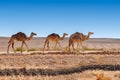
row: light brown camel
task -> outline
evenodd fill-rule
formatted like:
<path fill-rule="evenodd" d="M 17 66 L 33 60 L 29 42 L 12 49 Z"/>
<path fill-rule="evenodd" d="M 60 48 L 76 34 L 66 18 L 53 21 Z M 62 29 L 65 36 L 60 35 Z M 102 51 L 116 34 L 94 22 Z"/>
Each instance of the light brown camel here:
<path fill-rule="evenodd" d="M 60 45 L 58 46 L 62 48 L 59 42 L 59 41 L 64 39 L 66 35 L 67 37 L 68 34 L 67 33 L 63 33 L 63 36 L 61 37 L 57 34 L 55 33 L 51 33 L 53 34 L 48 35 L 45 42 L 43 50 L 43 52 L 46 46 L 47 43 L 47 47 L 49 50 L 49 41 L 51 41 L 55 42 L 55 44 L 54 48 L 56 48 L 57 44 Z"/>
<path fill-rule="evenodd" d="M 24 43 L 27 48 L 27 52 L 28 50 L 28 45 L 26 44 L 26 40 L 27 41 L 31 40 L 34 35 L 38 35 L 35 33 L 31 32 L 31 34 L 28 38 L 25 33 L 19 32 L 16 34 L 12 35 L 8 43 L 8 46 L 7 53 L 9 53 L 9 48 L 11 44 L 12 46 L 12 48 L 15 53 L 16 53 L 16 52 L 14 48 L 14 42 L 15 40 L 20 41 L 22 42 L 21 49 L 21 54 L 22 52 L 23 45 Z"/>
<path fill-rule="evenodd" d="M 78 32 L 76 32 L 72 34 L 69 39 L 69 45 L 68 46 L 70 51 L 70 46 L 72 45 L 74 51 L 75 47 L 74 49 L 74 43 L 77 42 L 77 44 L 78 42 L 77 47 L 80 45 L 82 45 L 82 42 L 89 39 L 90 35 L 95 33 L 91 32 L 88 32 L 88 35 L 83 35 L 85 34 Z"/>

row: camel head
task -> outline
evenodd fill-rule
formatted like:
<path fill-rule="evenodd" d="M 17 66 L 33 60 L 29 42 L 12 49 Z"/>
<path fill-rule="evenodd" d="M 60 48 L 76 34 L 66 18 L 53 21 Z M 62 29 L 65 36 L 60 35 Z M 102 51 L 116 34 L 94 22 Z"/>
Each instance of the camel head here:
<path fill-rule="evenodd" d="M 65 36 L 69 35 L 67 33 L 63 33 L 64 37 Z"/>
<path fill-rule="evenodd" d="M 32 32 L 31 33 L 32 36 L 37 35 L 36 33 Z"/>
<path fill-rule="evenodd" d="M 88 35 L 85 35 L 85 40 L 88 40 L 91 34 L 95 34 L 92 32 L 88 32 Z"/>
<path fill-rule="evenodd" d="M 63 36 L 59 39 L 63 40 L 65 37 L 65 36 L 69 35 L 67 33 L 63 33 Z"/>
<path fill-rule="evenodd" d="M 92 32 L 88 32 L 88 35 L 95 34 Z"/>
<path fill-rule="evenodd" d="M 27 38 L 27 40 L 31 40 L 34 35 L 38 35 L 36 33 L 32 32 L 31 31 L 31 35 Z"/>

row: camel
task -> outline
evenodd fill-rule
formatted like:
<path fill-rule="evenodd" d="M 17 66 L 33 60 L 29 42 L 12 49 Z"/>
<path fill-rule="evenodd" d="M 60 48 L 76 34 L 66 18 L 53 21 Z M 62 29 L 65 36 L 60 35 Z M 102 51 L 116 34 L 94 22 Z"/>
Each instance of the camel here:
<path fill-rule="evenodd" d="M 51 33 L 53 34 L 48 35 L 45 42 L 43 50 L 43 52 L 46 46 L 47 43 L 47 47 L 49 50 L 49 41 L 51 41 L 55 42 L 54 50 L 56 48 L 57 44 L 60 45 L 58 46 L 62 48 L 59 42 L 59 41 L 64 39 L 66 35 L 67 37 L 68 34 L 67 33 L 63 33 L 63 36 L 61 37 L 57 34 L 55 33 Z"/>
<path fill-rule="evenodd" d="M 91 32 L 88 32 L 88 35 L 83 35 L 85 34 L 78 32 L 76 32 L 72 34 L 69 39 L 69 45 L 68 46 L 70 51 L 70 47 L 72 44 L 73 50 L 75 50 L 74 45 L 75 41 L 76 42 L 78 43 L 77 47 L 77 49 L 79 45 L 82 45 L 82 42 L 89 39 L 90 35 L 95 33 Z"/>
<path fill-rule="evenodd" d="M 14 48 L 14 41 L 16 40 L 17 41 L 21 41 L 22 42 L 21 47 L 21 54 L 22 52 L 23 45 L 24 43 L 27 48 L 27 52 L 29 49 L 27 43 L 26 45 L 26 41 L 27 41 L 31 40 L 34 35 L 38 35 L 35 33 L 31 32 L 31 34 L 28 38 L 25 33 L 19 32 L 16 34 L 12 35 L 8 43 L 8 46 L 7 53 L 9 53 L 9 48 L 11 44 L 12 46 L 12 48 L 15 54 L 16 52 Z"/>

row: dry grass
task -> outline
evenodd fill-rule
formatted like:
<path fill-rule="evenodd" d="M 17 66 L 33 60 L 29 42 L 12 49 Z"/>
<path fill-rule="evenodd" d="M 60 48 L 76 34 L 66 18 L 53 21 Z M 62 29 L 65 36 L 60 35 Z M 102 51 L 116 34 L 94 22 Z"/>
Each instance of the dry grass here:
<path fill-rule="evenodd" d="M 63 40 L 65 41 L 61 41 L 61 46 L 62 44 L 63 49 L 58 48 L 54 49 L 52 47 L 55 45 L 51 43 L 50 46 L 51 44 L 51 49 L 50 51 L 54 50 L 55 51 L 65 51 L 62 53 L 45 53 L 19 54 L 20 53 L 12 54 L 6 54 L 0 55 L 0 70 L 4 70 L 0 72 L 0 74 L 4 74 L 4 75 L 0 76 L 0 80 L 97 80 L 98 77 L 96 77 L 97 73 L 102 80 L 107 79 L 102 77 L 108 77 L 112 80 L 120 80 L 120 75 L 119 66 L 114 67 L 110 68 L 110 66 L 100 67 L 103 65 L 120 65 L 120 53 L 114 53 L 120 51 L 119 44 L 120 46 L 120 40 L 118 39 L 90 39 L 87 41 L 83 43 L 83 49 L 77 49 L 74 51 L 68 52 L 67 50 L 68 40 L 67 38 Z M 31 41 L 27 42 L 28 46 L 30 47 L 29 51 L 42 51 L 43 49 L 45 38 L 33 38 Z M 0 48 L 1 51 L 5 51 L 6 52 L 7 47 L 9 38 L 0 38 L 1 39 L 0 43 L 3 44 Z M 15 71 L 13 69 L 19 70 L 17 69 L 23 69 L 22 71 L 28 74 L 37 74 L 35 75 L 25 75 L 21 73 L 18 70 L 18 74 L 20 75 L 8 75 L 10 76 L 5 75 L 6 74 L 14 74 Z M 57 73 L 57 75 L 52 75 L 44 74 L 46 75 L 41 75 L 42 72 L 37 71 L 38 70 L 36 69 L 41 69 L 44 73 L 47 72 L 46 70 L 48 70 L 48 74 L 49 72 L 53 73 L 55 71 L 63 73 L 64 74 Z M 15 47 L 19 48 L 15 50 L 17 51 L 21 51 L 21 48 L 17 47 L 20 46 L 22 44 L 18 42 L 15 42 Z M 106 51 L 102 53 L 96 52 L 98 53 L 80 53 L 83 52 L 93 51 L 91 50 L 98 51 Z M 81 69 L 84 71 L 80 71 L 82 65 L 83 66 L 88 66 L 91 65 L 98 65 L 99 68 L 95 68 L 94 66 L 90 67 L 85 67 Z M 104 73 L 104 76 L 100 77 L 101 73 Z M 109 68 L 110 71 L 105 71 Z M 24 52 L 26 48 L 24 46 Z M 92 70 L 91 70 L 87 68 L 92 68 Z M 9 71 L 13 71 L 13 72 L 9 73 Z M 10 47 L 10 51 L 12 51 L 12 50 Z M 111 53 L 108 52 L 111 51 Z M 35 71 L 37 72 L 35 73 L 34 73 Z"/>
<path fill-rule="evenodd" d="M 120 80 L 119 74 L 120 76 L 120 71 L 109 71 L 95 70 L 89 70 L 81 73 L 77 73 L 66 75 L 52 76 L 46 76 L 48 75 L 44 76 L 26 76 L 22 75 L 14 76 L 2 76 L 1 75 L 0 80 L 97 80 L 96 74 L 97 75 L 98 74 L 100 78 L 101 73 L 104 73 L 104 79 L 99 79 L 102 80 L 109 80 L 109 79 L 106 78 L 110 78 L 110 80 L 115 80 Z"/>
<path fill-rule="evenodd" d="M 111 80 L 119 80 L 120 78 L 120 72 L 116 70 L 119 70 L 119 66 L 117 66 L 118 65 L 120 65 L 120 54 L 118 53 L 108 53 L 110 52 L 96 53 L 73 53 L 57 52 L 55 53 L 46 53 L 48 54 L 41 53 L 23 54 L 6 54 L 0 55 L 0 69 L 2 72 L 0 70 L 0 73 L 2 76 L 1 75 L 0 80 L 60 80 L 95 80 L 97 79 L 95 75 L 96 74 L 101 74 L 101 71 L 102 69 L 106 78 L 107 76 L 111 78 Z M 116 65 L 116 66 L 116 67 L 104 66 L 104 67 L 101 65 Z M 17 69 L 21 69 L 21 67 L 23 72 L 21 72 Z M 91 65 L 99 65 L 97 66 L 89 66 Z M 103 71 L 105 70 L 112 70 L 110 71 Z M 5 75 L 6 74 L 10 74 L 9 76 Z M 15 69 L 19 71 L 17 71 L 13 70 Z M 15 76 L 14 74 L 19 74 Z M 89 69 L 91 68 L 92 70 Z M 54 73 L 55 75 L 52 74 Z M 26 74 L 28 75 L 23 75 Z M 81 70 L 82 68 L 82 72 Z M 4 75 L 2 75 L 3 73 Z M 39 69 L 41 70 L 38 70 Z M 117 71 L 114 71 L 115 70 Z"/>
<path fill-rule="evenodd" d="M 25 51 L 25 49 L 20 47 L 18 47 L 14 50 L 17 51 Z"/>
<path fill-rule="evenodd" d="M 34 54 L 20 54 L 18 53 L 14 54 L 0 55 L 0 69 L 10 69 L 10 70 L 14 68 L 17 69 L 24 68 L 28 70 L 31 69 L 39 69 L 37 68 L 44 70 L 63 70 L 61 69 L 65 70 L 61 72 L 67 73 L 65 72 L 66 69 L 71 69 L 66 72 L 69 72 L 68 74 L 58 75 L 53 76 L 51 75 L 40 75 L 39 76 L 37 72 L 35 76 L 29 75 L 30 76 L 20 75 L 20 74 L 16 76 L 15 75 L 9 76 L 0 76 L 0 80 L 95 80 L 98 78 L 94 75 L 97 74 L 99 74 L 100 75 L 103 71 L 105 77 L 110 77 L 111 79 L 112 80 L 120 80 L 120 72 L 118 71 L 105 71 L 103 70 L 102 72 L 99 70 L 94 70 L 94 69 L 81 72 L 80 71 L 79 67 L 83 66 L 96 65 L 101 65 L 99 66 L 106 65 L 120 65 L 120 57 L 119 53 L 118 54 L 110 53 L 107 51 L 116 51 L 114 52 L 120 51 L 119 47 L 120 43 L 120 41 L 115 39 L 91 39 L 83 43 L 83 49 L 77 49 L 74 51 L 71 50 L 71 53 L 67 51 L 68 39 L 63 40 L 65 41 L 61 41 L 61 46 L 62 44 L 63 49 L 62 49 L 58 47 L 55 49 L 52 48 L 53 45 L 54 47 L 54 44 L 51 44 L 51 49 L 50 51 L 63 51 L 67 53 L 50 53 L 46 54 L 42 53 Z M 42 51 L 43 49 L 45 38 L 35 38 L 28 42 L 27 43 L 30 48 L 29 50 L 30 52 L 35 51 Z M 7 46 L 8 45 L 7 43 L 9 39 L 7 38 L 3 39 L 2 37 L 1 41 L 3 45 L 4 46 L 0 46 L 0 50 L 6 52 Z M 89 54 L 85 53 L 84 54 L 80 52 L 86 52 L 88 51 L 106 51 L 106 53 L 100 54 L 102 53 L 91 54 L 90 52 Z M 16 47 L 20 45 L 22 43 L 16 42 L 15 47 Z M 22 50 L 18 47 L 19 48 L 15 50 L 17 51 L 21 51 Z M 25 46 L 24 48 L 24 52 L 26 50 Z M 8 71 L 4 71 L 3 73 L 7 72 Z M 32 71 L 30 73 L 28 72 L 30 71 L 26 72 L 30 74 Z M 72 71 L 75 71 L 74 74 Z M 10 50 L 11 51 L 12 51 L 11 47 Z M 72 73 L 70 73 L 71 70 Z M 76 49 L 76 46 L 75 47 Z M 76 68 L 77 67 L 79 68 Z M 76 72 L 77 71 L 79 72 Z"/>

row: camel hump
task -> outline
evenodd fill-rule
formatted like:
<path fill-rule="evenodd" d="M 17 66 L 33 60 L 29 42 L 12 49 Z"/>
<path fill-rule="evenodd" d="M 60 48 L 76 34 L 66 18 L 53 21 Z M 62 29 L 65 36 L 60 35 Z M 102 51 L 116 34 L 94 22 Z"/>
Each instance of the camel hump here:
<path fill-rule="evenodd" d="M 14 35 L 21 36 L 26 36 L 25 33 L 21 32 L 19 32 L 16 34 Z"/>
<path fill-rule="evenodd" d="M 55 36 L 59 34 L 53 33 L 48 36 Z"/>
<path fill-rule="evenodd" d="M 55 33 L 51 33 L 53 34 L 49 34 L 52 35 L 58 35 Z"/>
<path fill-rule="evenodd" d="M 55 36 L 53 37 L 57 36 L 55 37 L 60 37 L 58 34 L 54 33 L 51 34 L 47 36 Z"/>
<path fill-rule="evenodd" d="M 83 33 L 79 32 L 74 33 L 77 34 L 83 35 Z"/>
<path fill-rule="evenodd" d="M 84 35 L 84 34 L 79 32 L 76 32 L 76 34 L 81 36 L 82 38 Z"/>
<path fill-rule="evenodd" d="M 24 33 L 23 32 L 19 32 L 15 35 L 24 35 Z"/>
<path fill-rule="evenodd" d="M 76 34 L 80 34 L 80 32 L 76 32 Z"/>
<path fill-rule="evenodd" d="M 27 38 L 26 34 L 22 32 L 18 32 L 18 33 L 13 35 L 13 38 L 17 39 L 15 40 L 19 40 L 26 39 Z"/>

